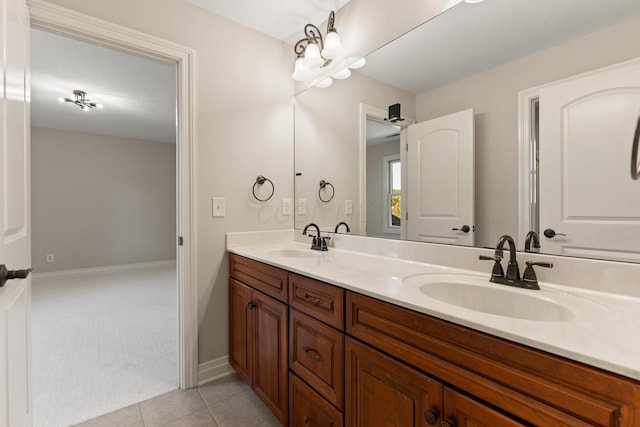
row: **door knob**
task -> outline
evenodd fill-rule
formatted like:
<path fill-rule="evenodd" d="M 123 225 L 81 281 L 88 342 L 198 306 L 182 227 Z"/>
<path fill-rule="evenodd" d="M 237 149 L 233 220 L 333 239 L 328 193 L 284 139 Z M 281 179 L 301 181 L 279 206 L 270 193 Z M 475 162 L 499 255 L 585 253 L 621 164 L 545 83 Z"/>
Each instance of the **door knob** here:
<path fill-rule="evenodd" d="M 455 425 L 454 421 L 451 420 L 441 421 L 441 427 L 455 427 Z"/>
<path fill-rule="evenodd" d="M 455 231 L 461 231 L 465 233 L 468 233 L 471 229 L 468 225 L 464 225 L 460 228 L 453 228 L 450 230 Z"/>
<path fill-rule="evenodd" d="M 566 234 L 558 233 L 555 232 L 555 230 L 548 228 L 549 229 L 545 229 L 543 233 L 545 237 L 550 238 L 552 238 L 556 236 L 566 236 Z"/>
<path fill-rule="evenodd" d="M 15 279 L 23 279 L 27 278 L 32 269 L 30 268 L 23 270 L 8 270 L 4 264 L 0 264 L 0 287 L 4 286 L 8 280 Z"/>

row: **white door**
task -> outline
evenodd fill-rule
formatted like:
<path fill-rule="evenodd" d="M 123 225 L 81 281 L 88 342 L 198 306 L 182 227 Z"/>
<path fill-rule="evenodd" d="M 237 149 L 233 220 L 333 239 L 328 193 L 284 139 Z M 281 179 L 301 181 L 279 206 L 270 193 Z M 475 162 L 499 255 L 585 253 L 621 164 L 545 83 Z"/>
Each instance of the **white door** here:
<path fill-rule="evenodd" d="M 540 158 L 539 162 L 540 184 L 539 197 L 540 207 L 541 252 L 576 256 L 640 262 L 640 185 L 630 177 L 630 162 L 633 136 L 640 111 L 640 61 L 633 61 L 546 87 L 540 90 Z M 557 234 L 553 237 L 544 237 L 544 230 L 552 230 Z"/>
<path fill-rule="evenodd" d="M 0 192 L 0 264 L 11 270 L 27 269 L 30 265 L 30 215 L 29 94 L 29 18 L 25 0 L 0 0 L 2 4 L 0 11 L 0 43 L 4 51 L 2 62 L 0 110 Z M 30 279 L 14 279 L 6 282 L 0 289 L 0 427 L 18 427 L 29 426 L 31 422 L 30 397 L 30 358 L 29 354 L 30 340 Z"/>
<path fill-rule="evenodd" d="M 411 240 L 474 246 L 474 127 L 473 110 L 469 109 L 409 126 L 408 131 L 407 176 L 407 238 Z"/>

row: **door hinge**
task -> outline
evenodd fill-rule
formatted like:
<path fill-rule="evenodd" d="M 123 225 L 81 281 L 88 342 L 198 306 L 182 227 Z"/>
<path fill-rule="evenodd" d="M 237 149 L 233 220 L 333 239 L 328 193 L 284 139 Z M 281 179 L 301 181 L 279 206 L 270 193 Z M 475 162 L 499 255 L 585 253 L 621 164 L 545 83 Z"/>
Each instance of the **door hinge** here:
<path fill-rule="evenodd" d="M 408 152 L 408 144 L 409 143 L 405 144 L 406 152 Z"/>
<path fill-rule="evenodd" d="M 178 245 L 181 246 L 183 245 L 183 238 L 182 236 L 178 236 Z"/>
<path fill-rule="evenodd" d="M 408 220 L 408 212 L 406 212 L 405 215 L 405 220 Z"/>

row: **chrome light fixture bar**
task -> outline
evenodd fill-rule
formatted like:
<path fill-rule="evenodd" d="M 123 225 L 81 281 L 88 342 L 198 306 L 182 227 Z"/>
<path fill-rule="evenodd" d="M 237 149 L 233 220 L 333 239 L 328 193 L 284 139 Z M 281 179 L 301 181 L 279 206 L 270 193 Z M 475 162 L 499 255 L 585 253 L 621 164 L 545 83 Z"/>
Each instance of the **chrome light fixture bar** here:
<path fill-rule="evenodd" d="M 333 83 L 333 79 L 347 79 L 351 74 L 350 69 L 358 68 L 364 65 L 364 58 L 344 58 L 344 47 L 335 27 L 335 12 L 331 10 L 328 20 L 326 34 L 324 39 L 320 30 L 314 24 L 307 24 L 304 28 L 305 37 L 297 42 L 294 46 L 296 57 L 293 76 L 294 80 L 302 82 L 309 81 L 311 85 L 321 88 L 329 87 Z"/>
<path fill-rule="evenodd" d="M 79 90 L 74 90 L 73 93 L 74 98 L 68 98 L 70 97 L 63 98 L 59 98 L 58 101 L 62 103 L 65 102 L 69 102 L 75 104 L 83 110 L 88 111 L 94 108 L 99 108 L 99 109 L 103 108 L 103 105 L 92 102 L 87 97 L 86 92 Z"/>

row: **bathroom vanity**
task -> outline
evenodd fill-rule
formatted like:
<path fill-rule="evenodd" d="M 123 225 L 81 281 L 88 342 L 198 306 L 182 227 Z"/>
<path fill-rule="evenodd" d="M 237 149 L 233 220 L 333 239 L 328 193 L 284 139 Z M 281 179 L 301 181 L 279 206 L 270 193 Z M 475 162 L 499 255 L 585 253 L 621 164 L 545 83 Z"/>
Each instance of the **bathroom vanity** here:
<path fill-rule="evenodd" d="M 640 369 L 637 342 L 619 348 L 616 340 L 626 341 L 638 335 L 634 332 L 610 335 L 599 324 L 609 315 L 617 323 L 640 307 L 640 298 L 612 296 L 599 306 L 602 296 L 558 289 L 541 282 L 542 292 L 552 292 L 549 298 L 538 293 L 535 298 L 556 302 L 554 295 L 578 301 L 562 316 L 547 320 L 542 312 L 538 317 L 485 313 L 438 300 L 430 289 L 429 280 L 450 278 L 453 290 L 457 276 L 473 282 L 483 273 L 335 249 L 320 253 L 299 242 L 230 246 L 230 363 L 285 426 L 484 426 L 640 426 Z M 627 359 L 605 360 L 606 353 L 618 351 L 627 352 Z M 532 290 L 515 290 L 528 297 Z M 488 271 L 482 280 L 488 282 Z"/>

